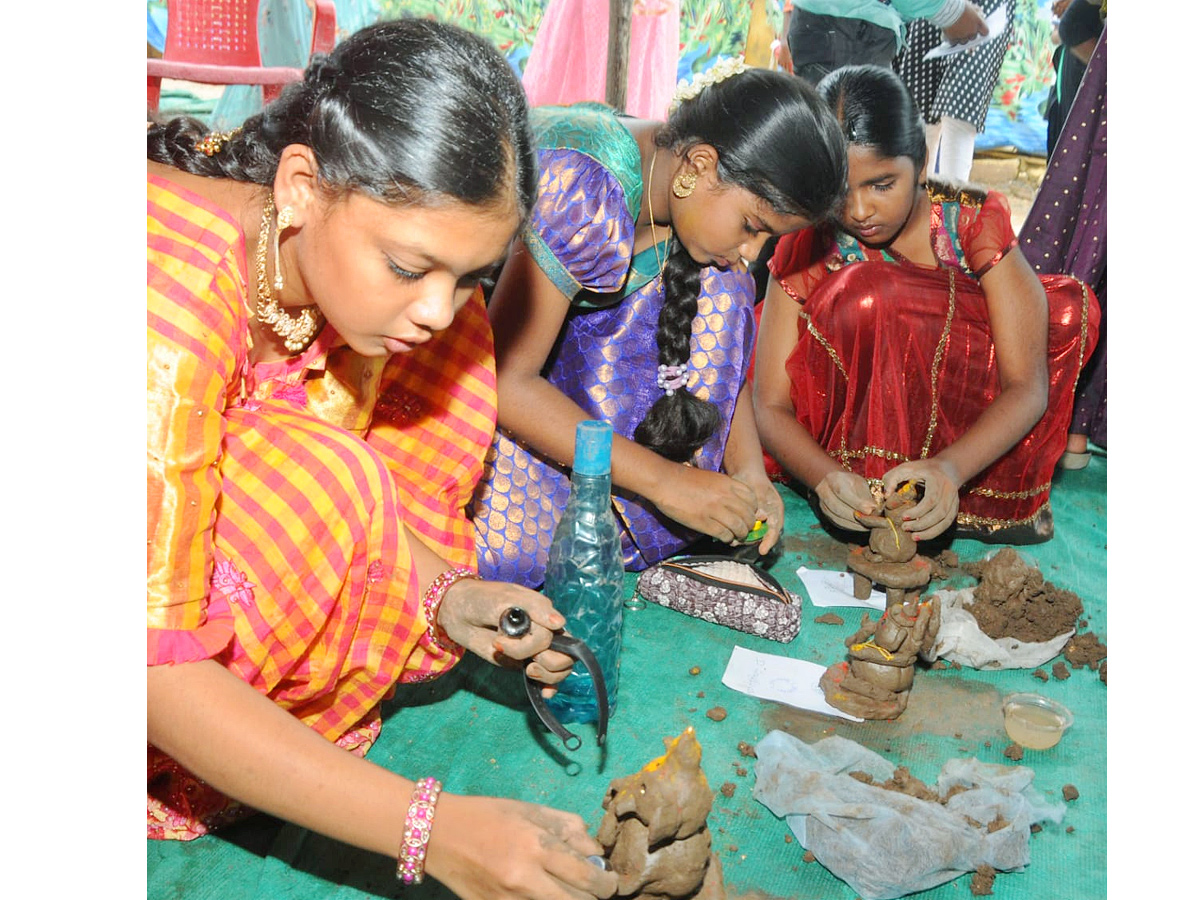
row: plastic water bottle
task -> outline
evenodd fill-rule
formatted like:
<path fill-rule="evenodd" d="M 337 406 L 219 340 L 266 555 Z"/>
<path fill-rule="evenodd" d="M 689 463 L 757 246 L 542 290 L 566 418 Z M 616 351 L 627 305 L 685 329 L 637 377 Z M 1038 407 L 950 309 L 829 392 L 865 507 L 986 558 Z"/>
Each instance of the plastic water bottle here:
<path fill-rule="evenodd" d="M 606 422 L 591 420 L 577 424 L 571 491 L 567 506 L 556 528 L 549 551 L 544 592 L 566 619 L 566 631 L 589 645 L 605 677 L 610 713 L 616 708 L 621 640 L 624 572 L 619 531 L 611 503 L 611 467 L 612 427 Z M 597 722 L 598 710 L 592 679 L 581 662 L 576 664 L 571 673 L 558 686 L 558 691 L 546 704 L 561 722 Z"/>

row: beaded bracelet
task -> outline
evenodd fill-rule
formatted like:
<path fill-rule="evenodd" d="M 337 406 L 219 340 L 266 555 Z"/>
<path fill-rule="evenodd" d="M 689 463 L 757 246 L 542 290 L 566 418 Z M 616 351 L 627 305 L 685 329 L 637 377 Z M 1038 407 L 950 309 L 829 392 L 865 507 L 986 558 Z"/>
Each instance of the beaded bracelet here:
<path fill-rule="evenodd" d="M 424 864 L 435 812 L 436 804 L 442 788 L 441 782 L 432 777 L 425 777 L 415 783 L 405 821 L 404 833 L 397 860 L 397 879 L 406 885 L 423 883 L 424 875 Z"/>
<path fill-rule="evenodd" d="M 447 653 L 456 652 L 462 649 L 449 640 L 451 646 L 447 646 L 437 636 L 438 628 L 436 622 L 439 610 L 446 593 L 457 582 L 464 579 L 480 579 L 479 575 L 467 567 L 454 567 L 440 574 L 433 580 L 424 593 L 423 603 L 427 621 L 427 637 L 431 645 L 438 650 Z"/>

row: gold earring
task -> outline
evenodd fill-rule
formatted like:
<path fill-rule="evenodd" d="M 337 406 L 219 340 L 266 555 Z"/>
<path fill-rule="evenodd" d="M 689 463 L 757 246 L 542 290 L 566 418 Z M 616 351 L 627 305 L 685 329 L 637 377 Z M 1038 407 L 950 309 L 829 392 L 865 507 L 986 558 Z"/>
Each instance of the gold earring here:
<path fill-rule="evenodd" d="M 697 175 L 693 172 L 680 172 L 675 178 L 672 183 L 672 193 L 678 198 L 682 199 L 690 196 L 694 191 L 697 181 Z"/>
<path fill-rule="evenodd" d="M 267 272 L 267 249 L 271 224 L 275 210 L 272 196 L 268 196 L 263 209 L 259 235 L 255 253 L 255 266 L 257 301 L 256 306 L 256 318 L 271 328 L 274 333 L 282 339 L 287 350 L 294 353 L 304 349 L 317 333 L 320 313 L 312 308 L 303 309 L 295 318 L 280 307 L 278 300 L 271 292 Z M 290 222 L 291 213 L 286 219 Z"/>
<path fill-rule="evenodd" d="M 281 231 L 291 226 L 294 214 L 292 207 L 286 206 L 278 211 L 273 243 L 273 264 L 275 273 L 274 286 L 276 291 L 281 292 L 284 288 L 284 281 L 279 256 L 279 236 Z"/>

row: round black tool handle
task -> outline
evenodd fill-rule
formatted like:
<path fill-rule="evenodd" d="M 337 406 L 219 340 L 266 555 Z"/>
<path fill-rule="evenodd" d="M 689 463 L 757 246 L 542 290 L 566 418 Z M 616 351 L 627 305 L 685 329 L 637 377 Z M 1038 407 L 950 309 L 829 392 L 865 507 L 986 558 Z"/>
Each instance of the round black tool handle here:
<path fill-rule="evenodd" d="M 551 648 L 583 663 L 592 678 L 597 698 L 598 718 L 597 743 L 603 745 L 606 735 L 609 713 L 609 707 L 606 685 L 601 667 L 589 647 L 581 640 L 564 633 L 555 635 L 551 642 Z M 563 726 L 549 709 L 541 693 L 542 684 L 526 676 L 525 687 L 527 695 L 537 715 L 546 727 L 562 740 L 568 750 L 577 750 L 582 744 L 582 740 Z M 520 637 L 530 632 L 531 622 L 527 612 L 519 607 L 511 607 L 503 613 L 500 620 L 500 630 L 512 637 Z"/>

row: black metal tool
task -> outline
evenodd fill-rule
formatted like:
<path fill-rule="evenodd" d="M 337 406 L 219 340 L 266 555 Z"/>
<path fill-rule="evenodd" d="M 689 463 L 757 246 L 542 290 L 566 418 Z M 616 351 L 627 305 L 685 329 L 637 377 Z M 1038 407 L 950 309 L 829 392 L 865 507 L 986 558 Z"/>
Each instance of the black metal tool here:
<path fill-rule="evenodd" d="M 609 707 L 605 680 L 599 663 L 589 647 L 579 639 L 564 633 L 555 635 L 551 642 L 551 648 L 583 663 L 591 677 L 595 688 L 598 708 L 597 743 L 603 745 L 606 735 L 609 713 Z M 540 720 L 557 736 L 561 739 L 568 750 L 577 750 L 582 744 L 582 740 L 563 726 L 551 712 L 541 694 L 542 684 L 526 676 L 525 687 L 527 695 Z M 499 627 L 502 632 L 511 637 L 520 637 L 530 632 L 532 623 L 527 612 L 519 607 L 511 607 L 502 614 Z"/>

